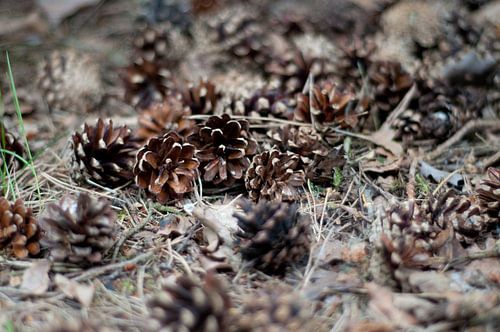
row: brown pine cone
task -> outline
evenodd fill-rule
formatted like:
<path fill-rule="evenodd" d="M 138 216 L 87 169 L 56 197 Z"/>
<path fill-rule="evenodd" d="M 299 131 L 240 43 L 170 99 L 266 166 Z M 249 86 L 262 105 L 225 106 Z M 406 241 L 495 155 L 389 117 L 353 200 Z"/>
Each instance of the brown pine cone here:
<path fill-rule="evenodd" d="M 183 56 L 187 49 L 187 42 L 183 37 L 180 32 L 167 24 L 166 26 L 150 27 L 145 27 L 134 40 L 135 58 L 132 64 L 127 67 L 123 78 L 125 85 L 125 99 L 135 107 L 146 108 L 154 101 L 161 102 L 163 97 L 167 95 L 174 85 L 171 70 Z"/>
<path fill-rule="evenodd" d="M 336 124 L 345 127 L 355 127 L 358 121 L 358 115 L 356 109 L 356 98 L 353 92 L 339 88 L 336 84 L 329 82 L 325 82 L 320 85 L 314 85 L 312 88 L 312 99 L 311 101 L 308 94 L 297 94 L 297 106 L 294 115 L 294 120 L 311 123 L 311 112 L 314 117 L 315 122 L 322 125 L 327 124 Z"/>
<path fill-rule="evenodd" d="M 443 229 L 452 227 L 455 233 L 455 237 L 461 242 L 470 243 L 474 242 L 478 237 L 482 235 L 495 220 L 490 218 L 479 205 L 475 204 L 470 198 L 464 195 L 457 195 L 451 189 L 435 199 L 431 199 L 430 206 L 432 213 L 433 222 Z"/>
<path fill-rule="evenodd" d="M 237 213 L 234 215 L 238 220 L 238 225 L 241 230 L 236 234 L 238 246 L 243 258 L 252 262 L 254 267 L 269 273 L 277 274 L 284 273 L 287 267 L 291 264 L 296 263 L 309 254 L 310 243 L 309 234 L 309 221 L 305 215 L 298 214 L 296 205 L 291 205 L 284 203 L 262 201 L 255 205 L 247 200 L 240 203 L 244 213 Z"/>
<path fill-rule="evenodd" d="M 282 151 L 290 151 L 299 155 L 304 163 L 308 165 L 316 155 L 325 156 L 328 154 L 328 149 L 326 145 L 322 143 L 322 137 L 310 127 L 298 127 L 286 125 L 277 129 L 271 130 L 267 132 L 267 136 L 271 139 L 272 143 Z"/>
<path fill-rule="evenodd" d="M 260 89 L 248 98 L 244 99 L 234 100 L 227 107 L 231 112 L 231 114 L 246 116 L 269 117 L 273 117 L 291 120 L 293 117 L 294 111 L 296 104 L 296 100 L 288 95 L 281 92 L 277 89 Z"/>
<path fill-rule="evenodd" d="M 212 116 L 204 123 L 195 128 L 193 134 L 188 137 L 188 141 L 196 147 L 197 151 L 195 155 L 201 161 L 200 168 L 203 181 L 217 185 L 221 184 L 227 186 L 229 186 L 237 180 L 243 179 L 244 175 L 250 164 L 249 158 L 255 154 L 257 149 L 257 142 L 249 135 L 249 125 L 247 121 L 243 120 L 233 120 L 229 115 L 225 114 L 221 116 Z"/>
<path fill-rule="evenodd" d="M 13 255 L 18 258 L 25 258 L 29 256 L 33 256 L 38 255 L 40 251 L 40 247 L 39 243 L 40 235 L 39 227 L 31 209 L 24 206 L 24 202 L 20 199 L 17 200 L 12 204 L 3 197 L 0 197 L 0 248 L 10 248 Z"/>
<path fill-rule="evenodd" d="M 0 147 L 4 150 L 9 151 L 15 154 L 20 157 L 24 158 L 24 153 L 25 149 L 21 142 L 11 133 L 7 130 L 2 122 L 0 122 Z M 0 167 L 3 173 L 4 163 L 5 162 L 7 167 L 10 167 L 12 164 L 16 168 L 22 167 L 24 164 L 15 156 L 6 152 L 0 153 Z"/>
<path fill-rule="evenodd" d="M 95 199 L 84 193 L 80 193 L 76 198 L 68 195 L 64 196 L 59 202 L 50 204 L 40 219 L 40 225 L 46 236 L 41 240 L 42 245 L 49 249 L 51 258 L 55 261 L 67 262 L 87 265 L 101 262 L 104 254 L 113 245 L 116 228 L 116 215 L 108 201 L 102 198 Z"/>
<path fill-rule="evenodd" d="M 293 201 L 297 199 L 299 195 L 299 191 L 305 181 L 305 175 L 302 162 L 299 155 L 290 152 L 282 153 L 277 149 L 270 149 L 254 156 L 252 161 L 245 176 L 245 185 L 251 199 L 255 201 L 262 199 L 273 201 Z"/>
<path fill-rule="evenodd" d="M 237 332 L 267 332 L 288 331 L 292 332 L 307 331 L 326 331 L 329 329 L 324 329 L 313 319 L 311 314 L 307 308 L 306 302 L 289 290 L 275 290 L 266 289 L 254 292 L 245 296 L 240 307 L 233 309 L 232 320 L 230 331 Z"/>
<path fill-rule="evenodd" d="M 399 62 L 389 61 L 375 61 L 370 66 L 368 70 L 368 77 L 370 83 L 374 89 L 374 105 L 376 109 L 386 113 L 391 112 L 399 103 L 413 84 L 413 78 L 409 73 L 405 71 Z"/>
<path fill-rule="evenodd" d="M 217 103 L 221 96 L 217 90 L 215 85 L 210 81 L 204 80 L 200 80 L 199 85 L 189 84 L 188 86 L 181 90 L 182 100 L 187 112 L 188 111 L 192 114 L 213 114 L 216 107 Z"/>
<path fill-rule="evenodd" d="M 89 56 L 79 54 L 71 50 L 52 52 L 48 58 L 40 64 L 38 71 L 37 84 L 39 89 L 47 104 L 52 110 L 75 111 L 80 113 L 84 113 L 95 109 L 101 101 L 103 88 L 98 66 L 95 60 Z"/>
<path fill-rule="evenodd" d="M 352 40 L 348 42 L 344 42 L 339 46 L 342 52 L 336 63 L 336 74 L 342 83 L 352 85 L 357 88 L 362 87 L 362 76 L 367 72 L 373 61 L 372 58 L 376 50 L 376 43 L 371 39 L 360 39 L 356 37 Z"/>
<path fill-rule="evenodd" d="M 487 171 L 487 178 L 483 179 L 480 184 L 478 189 L 476 191 L 479 197 L 479 200 L 482 207 L 485 208 L 490 217 L 498 221 L 500 218 L 500 169 L 491 167 Z"/>
<path fill-rule="evenodd" d="M 133 170 L 136 184 L 141 188 L 146 189 L 152 194 L 156 196 L 159 202 L 164 203 L 169 200 L 179 198 L 193 190 L 193 182 L 197 175 L 197 169 L 200 163 L 194 156 L 195 152 L 194 146 L 188 143 L 184 143 L 182 138 L 175 132 L 168 132 L 162 136 L 151 138 L 145 146 L 138 151 L 136 158 L 136 163 Z"/>
<path fill-rule="evenodd" d="M 259 16 L 259 14 L 254 8 L 250 8 L 246 6 L 231 6 L 219 12 L 208 20 L 209 36 L 212 44 L 216 44 L 224 51 L 230 55 L 239 58 L 244 58 L 256 63 L 260 64 L 264 63 L 267 56 L 268 50 L 271 45 L 268 36 L 269 33 Z"/>
<path fill-rule="evenodd" d="M 322 79 L 327 78 L 334 73 L 334 66 L 329 58 L 310 56 L 295 48 L 290 48 L 292 49 L 283 52 L 278 55 L 271 58 L 266 64 L 264 70 L 266 74 L 273 78 L 278 79 L 281 83 L 282 90 L 288 93 L 293 93 L 301 91 L 310 75 L 311 74 L 316 79 Z"/>
<path fill-rule="evenodd" d="M 334 169 L 342 170 L 342 169 L 346 162 L 345 156 L 345 152 L 341 146 L 327 150 L 325 154 L 321 153 L 314 153 L 311 162 L 306 166 L 305 170 L 306 174 L 306 178 L 311 180 L 313 183 L 325 186 L 326 187 L 331 187 L 333 182 L 334 174 Z"/>
<path fill-rule="evenodd" d="M 138 120 L 139 126 L 137 132 L 137 136 L 141 141 L 145 141 L 150 138 L 157 136 L 160 136 L 170 131 L 175 131 L 181 135 L 185 136 L 190 133 L 190 129 L 195 123 L 187 118 L 191 113 L 183 108 L 181 101 L 172 96 L 170 96 L 165 98 L 162 103 L 152 103 L 150 107 L 140 113 Z"/>
<path fill-rule="evenodd" d="M 229 298 L 221 282 L 212 275 L 206 275 L 203 285 L 189 277 L 185 276 L 178 277 L 175 281 L 166 281 L 162 282 L 162 290 L 153 296 L 147 303 L 149 309 L 151 320 L 150 327 L 151 331 L 185 331 L 222 332 L 227 330 L 227 312 L 230 306 Z"/>
<path fill-rule="evenodd" d="M 82 132 L 75 132 L 72 137 L 73 161 L 74 177 L 78 180 L 83 180 L 89 178 L 103 185 L 108 185 L 114 187 L 121 185 L 125 183 L 133 178 L 132 169 L 134 161 L 134 157 L 138 147 L 138 140 L 131 135 L 131 131 L 125 125 L 118 128 L 114 128 L 111 119 L 107 125 L 102 119 L 99 118 L 95 126 L 89 126 L 85 123 Z"/>

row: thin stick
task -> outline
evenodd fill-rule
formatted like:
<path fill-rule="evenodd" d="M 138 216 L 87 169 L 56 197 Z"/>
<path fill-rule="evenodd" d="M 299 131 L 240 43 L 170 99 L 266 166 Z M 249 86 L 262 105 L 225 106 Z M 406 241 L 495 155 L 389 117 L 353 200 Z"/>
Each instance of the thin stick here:
<path fill-rule="evenodd" d="M 429 160 L 433 159 L 439 156 L 446 151 L 453 145 L 460 141 L 461 139 L 472 131 L 481 129 L 485 129 L 500 130 L 500 120 L 493 121 L 491 120 L 474 120 L 469 122 L 446 141 L 440 145 L 433 151 L 426 156 L 426 159 Z"/>

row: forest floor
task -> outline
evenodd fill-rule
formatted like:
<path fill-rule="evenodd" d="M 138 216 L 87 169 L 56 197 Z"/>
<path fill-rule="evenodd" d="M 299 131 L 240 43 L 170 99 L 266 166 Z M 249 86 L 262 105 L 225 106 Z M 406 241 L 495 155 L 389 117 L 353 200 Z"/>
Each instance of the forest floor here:
<path fill-rule="evenodd" d="M 143 331 L 169 327 L 173 331 L 304 331 L 312 328 L 322 331 L 492 331 L 500 330 L 500 22 L 500 1 L 464 0 L 312 0 L 191 1 L 159 0 L 1 0 L 0 5 L 0 79 L 2 124 L 20 143 L 24 164 L 2 155 L 2 196 L 12 203 L 20 198 L 33 212 L 42 249 L 29 257 L 20 257 L 7 234 L 9 207 L 0 206 L 0 331 Z M 44 225 L 63 198 L 86 194 L 97 202 L 109 202 L 114 226 L 112 240 L 97 261 L 84 263 L 57 258 L 50 241 L 58 241 L 53 229 Z M 164 135 L 167 130 L 177 131 L 181 144 L 195 146 L 196 176 L 160 192 L 141 187 L 135 153 L 152 137 Z M 131 129 L 133 154 L 126 181 L 111 185 L 105 181 L 109 173 L 93 178 L 91 159 L 119 164 L 119 156 L 113 148 L 87 150 L 79 157 L 74 133 L 82 133 L 82 123 L 93 127 L 100 118 Z M 244 148 L 225 136 L 227 147 L 234 143 L 242 157 L 219 159 L 217 177 L 227 173 L 230 180 L 217 182 L 210 177 L 206 160 L 215 159 L 193 128 L 207 128 L 209 116 L 228 114 L 240 125 L 240 133 L 228 133 L 228 127 L 212 128 L 211 135 L 235 135 Z M 183 116 L 159 115 L 152 108 L 178 102 Z M 208 297 L 202 301 L 195 292 L 180 292 L 185 275 Z M 211 302 L 218 293 L 225 300 L 222 312 Z M 268 212 L 284 205 L 286 217 Z M 270 150 L 276 153 L 272 162 L 265 159 Z M 84 159 L 86 171 L 74 164 Z M 170 295 L 174 304 L 157 298 Z M 2 143 L 2 152 L 13 148 Z M 245 220 L 254 226 L 245 229 Z M 100 247 L 91 241 L 84 245 Z"/>

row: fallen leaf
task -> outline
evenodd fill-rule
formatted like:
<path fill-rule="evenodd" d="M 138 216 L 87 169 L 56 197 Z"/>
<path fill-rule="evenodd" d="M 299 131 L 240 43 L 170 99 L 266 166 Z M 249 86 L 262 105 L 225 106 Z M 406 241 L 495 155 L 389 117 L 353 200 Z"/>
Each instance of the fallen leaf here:
<path fill-rule="evenodd" d="M 45 11 L 49 19 L 52 24 L 57 25 L 67 17 L 73 14 L 86 7 L 89 7 L 95 5 L 100 1 L 96 0 L 63 0 L 65 1 L 57 0 L 37 0 L 38 5 Z"/>
<path fill-rule="evenodd" d="M 27 290 L 33 294 L 38 295 L 44 294 L 47 290 L 49 286 L 50 282 L 49 276 L 49 272 L 51 265 L 49 261 L 44 260 L 33 263 L 28 269 L 24 271 L 21 285 L 21 289 Z"/>
<path fill-rule="evenodd" d="M 64 294 L 70 298 L 74 299 L 81 303 L 85 307 L 89 307 L 92 302 L 95 290 L 95 286 L 93 284 L 87 285 L 81 284 L 75 281 L 71 280 L 60 274 L 55 275 L 55 282 L 58 287 Z"/>
<path fill-rule="evenodd" d="M 454 174 L 450 176 L 451 173 L 444 171 L 438 169 L 423 161 L 420 161 L 420 173 L 423 177 L 431 179 L 438 183 L 442 181 L 443 179 L 447 178 L 447 182 L 457 188 L 461 188 L 464 183 L 463 177 L 459 174 Z"/>
<path fill-rule="evenodd" d="M 446 274 L 433 271 L 417 271 L 409 274 L 409 282 L 413 289 L 418 290 L 421 292 L 437 292 L 435 293 L 444 292 L 450 290 L 450 286 L 452 282 L 450 278 Z"/>
<path fill-rule="evenodd" d="M 233 215 L 237 210 L 234 202 L 227 204 L 213 204 L 209 206 L 197 206 L 193 211 L 193 215 L 206 227 L 213 231 L 229 246 L 231 246 L 233 242 L 233 234 L 238 231 L 237 219 Z"/>
<path fill-rule="evenodd" d="M 193 224 L 189 219 L 183 216 L 169 215 L 160 221 L 160 227 L 157 233 L 158 234 L 173 238 L 186 234 Z"/>

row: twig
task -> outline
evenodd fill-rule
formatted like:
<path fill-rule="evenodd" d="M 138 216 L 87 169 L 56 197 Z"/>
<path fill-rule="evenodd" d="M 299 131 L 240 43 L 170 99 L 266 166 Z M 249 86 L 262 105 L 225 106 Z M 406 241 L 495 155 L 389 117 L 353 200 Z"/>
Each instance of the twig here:
<path fill-rule="evenodd" d="M 138 232 L 150 221 L 153 209 L 152 209 L 150 205 L 148 209 L 148 214 L 146 218 L 140 223 L 138 224 L 120 237 L 120 238 L 117 242 L 113 253 L 112 260 L 113 261 L 115 261 L 125 241 L 130 237 Z M 126 208 L 127 212 L 132 219 L 135 219 L 130 212 L 129 208 L 125 205 L 125 210 Z"/>
<path fill-rule="evenodd" d="M 486 250 L 475 252 L 465 255 L 449 260 L 445 257 L 433 257 L 428 260 L 429 265 L 440 264 L 447 264 L 443 269 L 443 272 L 453 267 L 467 262 L 472 260 L 489 258 L 500 257 L 500 243 L 497 243 L 493 249 Z"/>
<path fill-rule="evenodd" d="M 474 120 L 469 122 L 446 141 L 440 145 L 432 152 L 425 156 L 425 159 L 430 160 L 435 158 L 439 156 L 447 150 L 453 145 L 460 141 L 461 139 L 472 131 L 482 129 L 491 129 L 496 130 L 500 129 L 500 120 L 493 121 L 491 120 Z"/>
<path fill-rule="evenodd" d="M 95 277 L 110 271 L 121 269 L 125 266 L 131 264 L 135 264 L 142 261 L 146 260 L 152 257 L 156 253 L 153 251 L 149 251 L 149 252 L 142 254 L 131 259 L 126 261 L 118 262 L 120 263 L 110 264 L 105 266 L 93 268 L 86 271 L 80 275 L 71 280 L 77 281 L 81 281 Z"/>
<path fill-rule="evenodd" d="M 483 161 L 483 167 L 485 171 L 489 166 L 490 166 L 494 164 L 498 161 L 500 160 L 500 150 L 493 155 L 487 158 Z"/>

